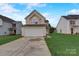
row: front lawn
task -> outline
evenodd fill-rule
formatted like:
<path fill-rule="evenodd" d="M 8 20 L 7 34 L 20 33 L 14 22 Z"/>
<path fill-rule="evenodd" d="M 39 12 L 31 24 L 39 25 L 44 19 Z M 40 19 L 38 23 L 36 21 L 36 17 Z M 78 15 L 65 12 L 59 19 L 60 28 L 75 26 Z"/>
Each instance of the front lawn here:
<path fill-rule="evenodd" d="M 8 35 L 6 36 L 0 36 L 0 45 L 10 42 L 17 39 L 21 37 L 21 35 Z"/>
<path fill-rule="evenodd" d="M 75 55 L 79 56 L 79 35 L 69 35 L 63 34 L 53 33 L 48 36 L 51 36 L 47 38 L 46 41 L 46 42 L 51 53 L 51 55 L 58 56 L 73 56 L 71 55 L 75 56 Z"/>

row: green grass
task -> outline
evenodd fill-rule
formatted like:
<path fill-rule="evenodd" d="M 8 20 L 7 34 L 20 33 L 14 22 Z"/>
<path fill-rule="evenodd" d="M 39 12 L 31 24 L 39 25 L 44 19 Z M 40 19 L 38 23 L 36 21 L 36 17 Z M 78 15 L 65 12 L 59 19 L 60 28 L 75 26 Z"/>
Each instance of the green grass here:
<path fill-rule="evenodd" d="M 46 39 L 46 42 L 51 53 L 51 55 L 58 56 L 79 56 L 79 35 L 71 35 L 63 34 L 53 33 L 49 35 L 50 37 Z"/>
<path fill-rule="evenodd" d="M 17 39 L 21 37 L 21 35 L 8 35 L 6 36 L 0 36 L 0 45 L 10 42 Z"/>

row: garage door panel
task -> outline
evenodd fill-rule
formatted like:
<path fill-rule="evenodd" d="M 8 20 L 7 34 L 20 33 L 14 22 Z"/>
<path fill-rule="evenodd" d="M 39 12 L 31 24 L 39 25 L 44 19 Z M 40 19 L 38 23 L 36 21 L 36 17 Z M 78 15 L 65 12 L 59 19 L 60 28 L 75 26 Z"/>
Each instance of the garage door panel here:
<path fill-rule="evenodd" d="M 25 36 L 45 36 L 46 34 L 46 28 L 44 27 L 25 27 L 23 30 L 25 31 L 23 32 Z"/>

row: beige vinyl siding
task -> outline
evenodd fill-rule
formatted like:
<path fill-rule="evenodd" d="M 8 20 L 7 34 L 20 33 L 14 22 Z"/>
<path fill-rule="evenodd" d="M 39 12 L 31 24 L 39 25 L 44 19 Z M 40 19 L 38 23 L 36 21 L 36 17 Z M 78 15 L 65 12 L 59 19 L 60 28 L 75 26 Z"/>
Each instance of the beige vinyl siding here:
<path fill-rule="evenodd" d="M 45 21 L 45 19 L 36 13 L 32 14 L 27 18 L 29 19 L 26 19 L 26 24 L 33 24 L 31 22 L 34 17 L 37 17 L 35 18 L 39 20 L 39 24 L 45 24 L 44 19 Z M 34 16 L 34 14 L 35 14 L 35 15 Z"/>
<path fill-rule="evenodd" d="M 12 24 L 11 23 L 3 22 L 3 24 L 4 25 L 0 26 L 0 35 L 9 35 L 10 34 L 9 29 L 10 28 L 12 28 Z"/>
<path fill-rule="evenodd" d="M 56 28 L 57 32 L 59 33 L 70 34 L 69 21 L 66 19 L 62 17 L 61 17 L 59 22 Z"/>
<path fill-rule="evenodd" d="M 21 34 L 22 32 L 21 33 L 22 23 L 20 22 L 16 22 L 16 34 Z"/>

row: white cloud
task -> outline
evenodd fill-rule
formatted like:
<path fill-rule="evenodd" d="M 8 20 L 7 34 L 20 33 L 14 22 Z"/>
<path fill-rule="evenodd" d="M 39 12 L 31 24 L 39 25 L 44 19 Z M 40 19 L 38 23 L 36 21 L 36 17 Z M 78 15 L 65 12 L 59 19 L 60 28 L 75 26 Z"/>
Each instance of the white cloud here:
<path fill-rule="evenodd" d="M 25 24 L 25 18 L 24 20 L 25 16 L 25 13 L 24 15 L 18 14 L 14 14 L 11 16 L 14 20 L 18 21 L 22 21 L 23 24 Z"/>
<path fill-rule="evenodd" d="M 74 14 L 79 15 L 79 9 L 71 9 L 73 10 L 70 10 L 66 13 L 69 14 Z"/>
<path fill-rule="evenodd" d="M 22 21 L 24 25 L 25 23 L 25 19 L 24 19 L 28 14 L 29 13 L 32 11 L 32 7 L 45 7 L 46 5 L 47 4 L 37 3 L 23 4 L 26 6 L 24 10 L 22 10 L 22 11 L 15 8 L 14 8 L 12 4 L 6 4 L 8 3 L 4 4 L 2 4 L 4 3 L 0 4 L 0 14 L 1 14 L 8 17 L 14 19 L 12 20 L 21 21 Z M 48 18 L 46 19 L 50 19 L 50 16 L 46 14 L 43 14 Z"/>
<path fill-rule="evenodd" d="M 38 6 L 40 4 L 38 3 L 29 3 L 26 5 L 31 6 Z"/>
<path fill-rule="evenodd" d="M 53 18 L 48 14 L 50 13 L 43 13 L 43 16 L 47 18 L 48 19 Z"/>
<path fill-rule="evenodd" d="M 49 20 L 49 22 L 51 25 L 52 26 L 56 27 L 57 21 L 56 21 L 58 17 L 56 17 L 52 15 L 49 13 L 42 13 L 43 16 L 48 20 Z"/>
<path fill-rule="evenodd" d="M 29 3 L 26 5 L 33 7 L 33 6 L 38 7 L 42 7 L 46 6 L 46 4 L 38 3 Z"/>
<path fill-rule="evenodd" d="M 45 7 L 47 5 L 43 3 L 27 3 L 29 4 L 25 4 L 27 5 L 27 9 L 32 9 L 32 7 Z"/>
<path fill-rule="evenodd" d="M 0 4 L 0 11 L 4 13 L 15 13 L 20 12 L 20 11 L 14 8 L 9 4 Z"/>
<path fill-rule="evenodd" d="M 12 20 L 21 21 L 24 23 L 22 24 L 26 24 L 24 22 L 25 13 L 23 13 L 24 11 L 19 10 L 15 8 L 10 4 L 2 4 L 4 3 L 0 4 L 0 14 L 8 17 L 14 19 Z M 22 13 L 21 14 L 21 12 L 22 12 Z"/>

